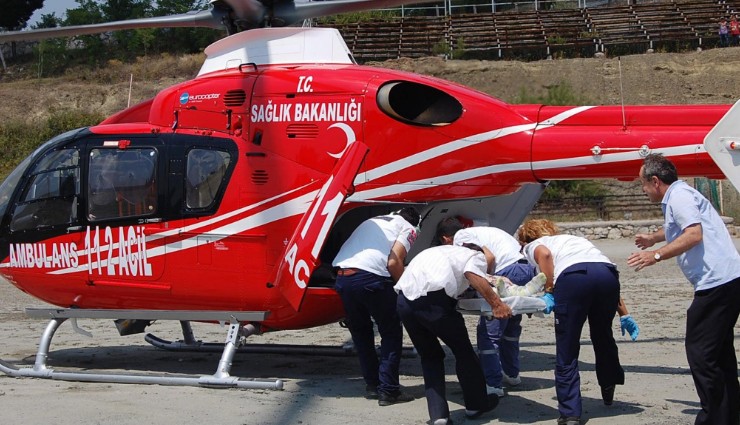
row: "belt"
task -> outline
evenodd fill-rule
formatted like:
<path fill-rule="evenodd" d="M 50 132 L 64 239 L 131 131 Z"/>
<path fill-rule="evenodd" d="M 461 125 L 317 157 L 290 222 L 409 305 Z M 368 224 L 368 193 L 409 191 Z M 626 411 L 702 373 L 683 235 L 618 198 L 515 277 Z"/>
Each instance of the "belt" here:
<path fill-rule="evenodd" d="M 358 269 L 351 268 L 348 268 L 344 269 L 339 269 L 337 272 L 337 276 L 343 276 L 341 277 L 351 276 L 358 272 Z"/>
<path fill-rule="evenodd" d="M 528 261 L 525 259 L 521 259 L 517 261 L 517 263 L 522 264 L 528 264 Z"/>

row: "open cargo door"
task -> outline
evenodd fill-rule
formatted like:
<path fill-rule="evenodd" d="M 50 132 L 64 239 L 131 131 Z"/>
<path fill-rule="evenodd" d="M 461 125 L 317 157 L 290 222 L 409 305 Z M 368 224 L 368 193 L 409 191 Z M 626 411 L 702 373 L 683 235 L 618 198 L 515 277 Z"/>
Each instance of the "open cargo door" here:
<path fill-rule="evenodd" d="M 301 220 L 289 243 L 279 266 L 275 282 L 283 295 L 295 310 L 299 310 L 304 297 L 308 281 L 314 269 L 319 263 L 319 254 L 339 210 L 347 196 L 362 162 L 369 149 L 364 143 L 356 141 L 349 146 L 337 163 Z"/>

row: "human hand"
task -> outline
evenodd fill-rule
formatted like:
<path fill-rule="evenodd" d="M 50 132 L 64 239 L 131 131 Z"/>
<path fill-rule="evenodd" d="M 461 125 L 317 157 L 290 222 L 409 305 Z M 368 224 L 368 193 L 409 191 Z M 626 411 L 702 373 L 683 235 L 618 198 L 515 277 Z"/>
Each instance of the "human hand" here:
<path fill-rule="evenodd" d="M 512 317 L 512 311 L 511 307 L 507 304 L 503 302 L 499 302 L 494 306 L 492 310 L 494 318 L 499 319 L 507 319 Z"/>
<path fill-rule="evenodd" d="M 638 248 L 643 249 L 643 250 L 652 246 L 655 244 L 650 234 L 636 234 L 635 237 L 635 244 Z"/>
<path fill-rule="evenodd" d="M 548 314 L 550 314 L 555 305 L 555 300 L 553 294 L 549 293 L 545 293 L 542 297 L 538 297 L 545 302 L 546 306 L 544 310 L 543 309 L 543 313 Z"/>
<path fill-rule="evenodd" d="M 629 315 L 625 315 L 620 317 L 621 329 L 622 336 L 624 336 L 626 331 L 630 336 L 633 341 L 637 340 L 639 333 L 639 328 L 635 320 Z"/>
<path fill-rule="evenodd" d="M 638 271 L 657 262 L 654 257 L 654 253 L 651 251 L 641 251 L 633 253 L 628 257 L 627 261 L 628 267 L 635 267 L 635 271 Z"/>

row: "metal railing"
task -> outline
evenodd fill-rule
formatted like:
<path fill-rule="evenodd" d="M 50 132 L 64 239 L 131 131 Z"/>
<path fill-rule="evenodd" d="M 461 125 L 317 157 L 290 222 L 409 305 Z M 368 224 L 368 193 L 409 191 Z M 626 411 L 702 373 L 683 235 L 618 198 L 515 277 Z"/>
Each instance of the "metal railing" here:
<path fill-rule="evenodd" d="M 519 12 L 546 10 L 581 9 L 590 7 L 613 6 L 635 4 L 636 0 L 543 0 L 521 1 L 500 1 L 492 0 L 488 3 L 461 3 L 450 0 L 444 0 L 439 3 L 430 3 L 393 8 L 379 9 L 386 11 L 392 11 L 401 16 L 419 14 L 429 16 L 445 16 L 466 13 L 494 13 L 506 11 Z M 665 0 L 654 0 L 641 3 L 658 3 L 665 2 Z"/>

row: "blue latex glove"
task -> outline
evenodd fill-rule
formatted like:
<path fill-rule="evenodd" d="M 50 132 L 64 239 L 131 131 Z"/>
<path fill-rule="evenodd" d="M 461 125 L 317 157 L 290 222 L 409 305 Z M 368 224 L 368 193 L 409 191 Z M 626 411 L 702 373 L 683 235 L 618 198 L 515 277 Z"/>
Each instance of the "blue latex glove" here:
<path fill-rule="evenodd" d="M 631 337 L 633 341 L 637 340 L 639 333 L 639 329 L 638 325 L 634 319 L 630 315 L 620 316 L 621 328 L 621 332 L 623 337 L 626 331 Z"/>
<path fill-rule="evenodd" d="M 542 297 L 538 297 L 545 302 L 546 306 L 544 310 L 543 309 L 543 313 L 548 314 L 550 314 L 555 305 L 555 300 L 553 294 L 549 293 L 545 293 Z"/>

